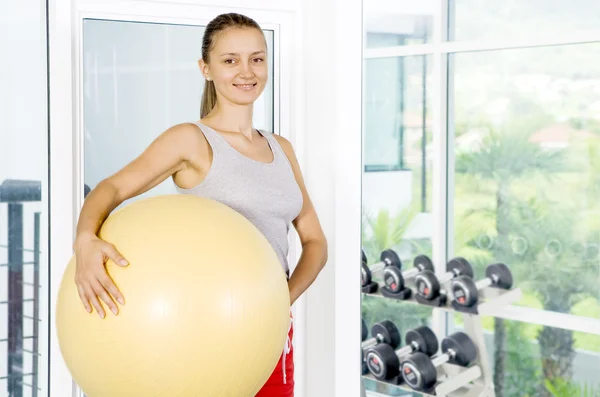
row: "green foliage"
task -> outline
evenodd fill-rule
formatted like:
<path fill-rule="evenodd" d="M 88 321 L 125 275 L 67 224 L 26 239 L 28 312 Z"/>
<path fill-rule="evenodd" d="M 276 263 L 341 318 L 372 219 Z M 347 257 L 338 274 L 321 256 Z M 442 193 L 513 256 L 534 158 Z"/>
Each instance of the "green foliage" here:
<path fill-rule="evenodd" d="M 552 381 L 546 379 L 544 382 L 546 389 L 550 392 L 553 397 L 596 397 L 600 396 L 600 386 L 595 387 L 586 383 L 587 384 L 580 384 L 562 379 L 559 378 Z"/>
<path fill-rule="evenodd" d="M 397 215 L 393 216 L 386 210 L 380 210 L 376 216 L 372 216 L 363 211 L 362 244 L 368 259 L 369 263 L 379 261 L 379 254 L 386 249 L 399 249 L 400 244 L 403 240 L 407 230 L 414 219 L 416 212 L 413 208 L 407 208 L 399 211 Z"/>

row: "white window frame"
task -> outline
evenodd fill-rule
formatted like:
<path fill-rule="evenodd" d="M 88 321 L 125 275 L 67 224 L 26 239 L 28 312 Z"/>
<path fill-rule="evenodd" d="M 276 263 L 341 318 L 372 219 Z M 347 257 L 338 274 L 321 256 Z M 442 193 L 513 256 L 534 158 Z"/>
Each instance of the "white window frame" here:
<path fill-rule="evenodd" d="M 452 91 L 453 78 L 452 65 L 448 65 L 448 58 L 452 54 L 482 51 L 527 48 L 558 45 L 581 44 L 595 42 L 600 43 L 600 30 L 570 33 L 562 33 L 558 35 L 519 39 L 472 41 L 447 41 L 449 0 L 436 0 L 433 16 L 433 33 L 431 43 L 368 49 L 364 49 L 364 59 L 432 55 L 433 70 L 431 83 L 434 87 L 433 118 L 433 187 L 432 214 L 435 221 L 432 239 L 433 251 L 433 260 L 436 265 L 436 272 L 445 273 L 445 264 L 453 253 L 453 217 L 448 215 L 453 207 L 454 187 L 454 151 L 446 149 L 454 145 L 453 125 L 447 125 L 447 119 L 452 119 L 454 102 L 448 100 L 448 93 Z M 511 305 L 504 307 L 498 307 L 488 314 L 499 318 L 562 329 L 600 335 L 600 319 L 591 318 Z M 433 309 L 432 322 L 434 329 L 441 334 L 446 334 L 449 318 L 446 313 L 438 309 Z"/>
<path fill-rule="evenodd" d="M 238 12 L 251 16 L 265 29 L 274 30 L 274 47 L 278 56 L 274 61 L 274 131 L 291 141 L 302 166 L 305 155 L 302 144 L 301 101 L 303 90 L 296 60 L 300 50 L 296 45 L 299 32 L 297 11 L 294 4 L 265 0 L 253 1 L 251 5 L 246 2 L 233 0 L 216 2 L 206 1 L 149 1 L 49 0 L 50 92 L 50 184 L 50 229 L 52 250 L 50 256 L 50 308 L 56 308 L 56 298 L 62 275 L 71 256 L 76 222 L 83 198 L 83 114 L 81 86 L 82 50 L 82 26 L 84 18 L 102 18 L 110 20 L 157 22 L 180 24 L 206 25 L 217 14 L 227 12 Z M 81 392 L 72 379 L 60 352 L 55 330 L 55 310 L 50 310 L 50 336 L 49 347 L 50 355 L 49 396 L 81 396 Z M 302 297 L 295 306 L 295 341 L 301 345 L 305 337 L 304 306 Z M 297 368 L 295 379 L 301 397 L 305 380 L 303 376 L 304 358 L 301 349 L 295 357 Z M 290 263 L 296 263 L 300 246 L 293 244 L 290 251 Z"/>

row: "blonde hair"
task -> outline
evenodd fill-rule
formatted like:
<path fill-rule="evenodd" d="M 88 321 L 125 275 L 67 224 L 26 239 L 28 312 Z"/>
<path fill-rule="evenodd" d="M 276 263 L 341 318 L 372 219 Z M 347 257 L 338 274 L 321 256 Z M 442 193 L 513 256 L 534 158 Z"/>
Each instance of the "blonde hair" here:
<path fill-rule="evenodd" d="M 262 34 L 263 32 L 258 23 L 251 18 L 237 13 L 229 13 L 219 15 L 209 22 L 205 30 L 202 42 L 202 58 L 206 64 L 210 63 L 209 53 L 215 45 L 218 34 L 229 28 L 253 28 L 258 29 Z M 217 95 L 215 86 L 212 80 L 206 80 L 201 101 L 200 117 L 203 118 L 212 111 L 217 103 Z"/>

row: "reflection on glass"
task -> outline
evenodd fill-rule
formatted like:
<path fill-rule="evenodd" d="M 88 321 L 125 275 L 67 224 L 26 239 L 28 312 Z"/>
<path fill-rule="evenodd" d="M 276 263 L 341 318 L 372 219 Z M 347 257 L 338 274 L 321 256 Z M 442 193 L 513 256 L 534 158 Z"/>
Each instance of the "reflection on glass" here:
<path fill-rule="evenodd" d="M 363 9 L 364 27 L 366 35 L 366 48 L 376 48 L 417 44 L 431 43 L 433 16 L 437 2 L 432 0 L 413 1 L 405 0 L 370 0 L 364 2 Z"/>
<path fill-rule="evenodd" d="M 196 61 L 201 58 L 202 37 L 205 27 L 86 19 L 83 25 L 83 80 L 85 184 L 92 188 L 103 179 L 117 171 L 135 158 L 164 130 L 179 123 L 199 120 L 201 98 L 204 82 Z M 273 80 L 274 36 L 272 31 L 265 31 L 269 56 L 269 81 L 263 93 L 254 105 L 254 123 L 256 128 L 274 131 Z M 174 184 L 169 179 L 141 196 L 175 193 Z"/>
<path fill-rule="evenodd" d="M 374 323 L 380 322 L 386 320 L 392 321 L 399 331 L 403 342 L 401 346 L 404 346 L 405 335 L 407 331 L 423 325 L 431 327 L 431 308 L 413 304 L 377 297 L 364 296 L 362 304 L 362 318 L 365 322 L 369 331 L 369 337 L 371 337 L 370 330 Z M 390 396 L 409 396 L 411 394 L 394 386 L 365 379 L 364 383 L 366 391 L 372 391 L 384 394 Z M 421 393 L 414 393 L 415 397 Z"/>
<path fill-rule="evenodd" d="M 596 0 L 530 0 L 497 2 L 482 0 L 449 0 L 450 25 L 449 34 L 449 40 L 475 40 L 530 39 L 543 36 L 575 33 L 596 29 L 600 26 L 600 3 Z"/>
<path fill-rule="evenodd" d="M 48 275 L 48 135 L 46 27 L 46 2 L 40 1 L 5 2 L 0 5 L 0 51 L 2 58 L 0 69 L 0 160 L 0 396 L 33 397 L 46 395 L 48 371 L 47 305 Z"/>
<path fill-rule="evenodd" d="M 592 396 L 600 395 L 600 383 L 597 370 L 600 366 L 600 336 L 514 321 L 485 317 L 481 317 L 489 360 L 489 364 L 493 369 L 497 396 L 510 397 L 537 396 L 543 397 Z M 456 315 L 448 333 L 462 330 L 461 315 Z M 586 387 L 589 394 L 583 393 Z"/>
<path fill-rule="evenodd" d="M 414 57 L 377 59 L 367 61 L 366 78 L 365 111 L 363 195 L 363 247 L 371 262 L 377 262 L 381 252 L 386 249 L 396 249 L 403 261 L 411 261 L 414 256 L 420 254 L 431 255 L 430 241 L 431 235 L 431 119 L 429 83 L 431 78 L 430 58 L 421 56 Z"/>
<path fill-rule="evenodd" d="M 366 91 L 363 100 L 365 110 L 364 151 L 364 171 L 362 181 L 363 201 L 362 243 L 369 264 L 379 261 L 379 254 L 386 249 L 394 249 L 402 260 L 404 269 L 410 269 L 415 256 L 421 254 L 431 255 L 431 128 L 430 89 L 431 71 L 430 56 L 417 56 L 401 58 L 371 59 L 366 62 Z M 386 319 L 393 321 L 404 335 L 409 329 L 429 323 L 432 309 L 387 299 L 364 296 L 362 303 L 362 315 L 369 328 L 375 323 Z M 410 394 L 395 387 L 365 380 L 366 391 L 376 391 L 390 396 Z M 381 274 L 374 274 L 373 279 L 381 283 Z"/>
<path fill-rule="evenodd" d="M 525 293 L 521 305 L 600 319 L 599 285 L 600 277 L 600 209 L 597 198 L 600 191 L 600 129 L 598 92 L 600 88 L 600 69 L 595 67 L 600 57 L 600 44 L 499 51 L 455 55 L 453 106 L 455 113 L 453 123 L 455 139 L 454 242 L 456 254 L 464 256 L 476 265 L 478 277 L 483 277 L 484 267 L 494 261 L 502 261 L 511 266 L 516 283 Z"/>

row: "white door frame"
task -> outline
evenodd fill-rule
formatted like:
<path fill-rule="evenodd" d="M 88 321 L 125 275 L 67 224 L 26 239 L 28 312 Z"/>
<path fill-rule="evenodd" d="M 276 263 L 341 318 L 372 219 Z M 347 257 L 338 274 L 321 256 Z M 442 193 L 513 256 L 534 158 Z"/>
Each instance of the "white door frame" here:
<path fill-rule="evenodd" d="M 176 24 L 206 25 L 214 16 L 226 12 L 239 12 L 254 18 L 263 28 L 274 31 L 274 45 L 277 57 L 274 61 L 274 103 L 275 131 L 291 141 L 302 165 L 304 157 L 301 135 L 302 127 L 302 103 L 303 93 L 300 61 L 298 11 L 288 3 L 263 0 L 253 1 L 251 8 L 237 0 L 223 1 L 217 6 L 207 1 L 179 1 L 170 3 L 150 1 L 49 0 L 50 114 L 50 227 L 51 242 L 50 261 L 50 355 L 49 396 L 76 396 L 80 395 L 61 356 L 54 328 L 57 291 L 65 268 L 71 256 L 76 223 L 83 196 L 83 148 L 82 144 L 83 108 L 81 101 L 82 64 L 82 23 L 85 18 L 101 18 L 111 20 L 157 22 Z M 297 395 L 302 397 L 304 388 L 304 358 L 302 345 L 305 337 L 304 303 L 302 298 L 295 304 L 295 341 L 299 348 L 295 357 L 297 369 L 295 376 Z M 297 242 L 291 246 L 290 263 L 296 263 L 299 246 Z"/>

